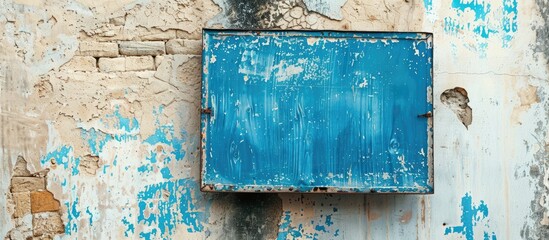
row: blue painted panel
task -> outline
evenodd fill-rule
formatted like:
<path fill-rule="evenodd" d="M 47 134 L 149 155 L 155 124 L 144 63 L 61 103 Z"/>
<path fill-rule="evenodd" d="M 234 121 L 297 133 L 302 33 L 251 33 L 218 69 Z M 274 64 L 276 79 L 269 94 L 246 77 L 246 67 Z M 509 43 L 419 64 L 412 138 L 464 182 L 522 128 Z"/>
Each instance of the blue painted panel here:
<path fill-rule="evenodd" d="M 388 33 L 315 31 L 311 32 L 293 31 L 255 31 L 205 30 L 203 56 L 202 125 L 202 190 L 211 191 L 384 192 L 433 193 L 431 119 L 417 116 L 432 111 L 431 97 L 432 75 L 432 35 L 427 33 Z"/>

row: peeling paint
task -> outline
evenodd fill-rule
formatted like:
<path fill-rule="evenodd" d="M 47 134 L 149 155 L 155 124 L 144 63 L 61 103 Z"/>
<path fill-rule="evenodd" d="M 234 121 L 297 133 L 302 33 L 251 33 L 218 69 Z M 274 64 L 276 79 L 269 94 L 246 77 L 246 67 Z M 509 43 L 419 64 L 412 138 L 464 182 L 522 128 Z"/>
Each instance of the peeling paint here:
<path fill-rule="evenodd" d="M 466 240 L 481 239 L 496 240 L 497 238 L 495 233 L 488 230 L 489 226 L 486 221 L 488 218 L 489 213 L 488 206 L 481 200 L 479 206 L 473 204 L 472 197 L 467 193 L 461 198 L 461 208 L 462 212 L 461 219 L 462 226 L 453 226 L 445 228 L 445 235 L 455 234 L 462 235 Z M 479 228 L 484 229 L 480 232 L 474 230 Z"/>
<path fill-rule="evenodd" d="M 193 181 L 185 179 L 180 179 L 146 186 L 137 195 L 139 210 L 137 217 L 137 223 L 144 226 L 146 230 L 139 233 L 140 237 L 145 239 L 158 238 L 166 238 L 174 233 L 177 225 L 184 224 L 188 232 L 199 232 L 203 230 L 202 220 L 204 213 L 198 209 L 195 205 L 197 195 L 195 195 L 198 190 L 198 185 Z"/>
<path fill-rule="evenodd" d="M 473 34 L 477 39 L 476 50 L 484 55 L 488 42 L 485 40 L 496 36 L 503 47 L 508 47 L 518 29 L 517 19 L 518 15 L 517 0 L 502 0 L 501 2 L 481 1 L 457 0 L 452 0 L 451 8 L 456 12 L 453 16 L 444 17 L 444 29 L 446 33 L 457 36 L 461 36 L 464 34 Z"/>

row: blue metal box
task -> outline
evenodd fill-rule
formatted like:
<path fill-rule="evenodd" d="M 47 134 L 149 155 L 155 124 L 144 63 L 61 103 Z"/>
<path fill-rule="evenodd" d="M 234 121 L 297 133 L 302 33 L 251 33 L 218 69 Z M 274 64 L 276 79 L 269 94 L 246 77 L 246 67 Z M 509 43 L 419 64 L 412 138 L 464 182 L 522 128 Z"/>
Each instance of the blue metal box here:
<path fill-rule="evenodd" d="M 201 138 L 202 163 L 201 178 L 203 191 L 271 192 L 348 192 L 371 193 L 433 193 L 432 83 L 433 49 L 431 33 L 304 31 L 263 31 L 203 30 L 203 60 Z"/>

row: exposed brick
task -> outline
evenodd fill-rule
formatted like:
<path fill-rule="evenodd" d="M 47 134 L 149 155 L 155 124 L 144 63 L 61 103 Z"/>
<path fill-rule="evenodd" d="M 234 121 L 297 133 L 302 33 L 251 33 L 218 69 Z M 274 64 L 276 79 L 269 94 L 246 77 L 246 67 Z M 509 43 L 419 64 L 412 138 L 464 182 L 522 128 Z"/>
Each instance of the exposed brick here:
<path fill-rule="evenodd" d="M 97 42 L 88 41 L 84 42 L 80 42 L 79 50 L 79 54 L 81 55 L 97 57 L 114 57 L 118 56 L 118 46 L 116 43 L 106 42 Z"/>
<path fill-rule="evenodd" d="M 120 42 L 119 46 L 120 50 L 120 54 L 125 55 L 136 56 L 151 55 L 155 56 L 158 55 L 165 54 L 165 46 L 164 42 L 160 41 L 148 41 L 144 42 L 132 41 L 128 41 L 126 42 Z"/>
<path fill-rule="evenodd" d="M 52 236 L 58 234 L 64 233 L 64 226 L 60 216 L 59 212 L 44 212 L 40 213 L 33 214 L 33 236 Z"/>
<path fill-rule="evenodd" d="M 153 70 L 155 69 L 154 60 L 152 56 L 143 56 L 139 57 L 126 57 L 126 71 L 136 71 Z"/>
<path fill-rule="evenodd" d="M 14 193 L 32 191 L 44 190 L 45 188 L 45 180 L 44 178 L 36 177 L 13 177 L 11 183 L 11 192 Z"/>
<path fill-rule="evenodd" d="M 47 191 L 36 191 L 30 193 L 31 212 L 33 213 L 46 212 L 53 211 L 57 211 L 60 209 L 60 205 L 59 201 L 55 199 L 53 194 L 51 192 Z"/>
<path fill-rule="evenodd" d="M 108 72 L 125 71 L 125 60 L 124 56 L 119 58 L 100 58 L 98 62 L 98 66 L 101 72 Z"/>
<path fill-rule="evenodd" d="M 123 18 L 118 19 L 111 19 L 111 23 L 115 24 L 108 27 L 105 31 L 99 32 L 94 34 L 92 38 L 84 33 L 81 33 L 80 38 L 84 39 L 102 42 L 127 41 L 155 41 L 173 39 L 177 37 L 176 30 L 170 29 L 163 31 L 161 29 L 155 28 L 135 27 L 137 28 L 125 28 L 121 23 L 125 21 Z M 199 31 L 198 36 L 201 37 L 200 33 Z"/>
<path fill-rule="evenodd" d="M 155 69 L 154 58 L 151 56 L 128 56 L 130 57 L 108 58 L 100 58 L 98 64 L 100 71 L 105 72 L 133 71 L 140 71 L 153 70 Z"/>
<path fill-rule="evenodd" d="M 99 160 L 100 160 L 98 156 L 94 156 L 89 154 L 81 157 L 80 165 L 79 166 L 79 170 L 83 173 L 94 175 L 96 174 L 96 171 L 99 167 Z"/>
<path fill-rule="evenodd" d="M 166 44 L 166 50 L 168 54 L 181 54 L 200 55 L 202 51 L 202 41 L 200 40 L 177 39 L 172 39 L 174 40 L 169 40 Z"/>
<path fill-rule="evenodd" d="M 176 34 L 175 30 L 171 30 L 162 31 L 159 29 L 153 28 L 140 36 L 140 39 L 146 41 L 152 41 L 165 40 L 172 39 L 176 38 Z"/>
<path fill-rule="evenodd" d="M 15 218 L 19 218 L 31 213 L 31 208 L 30 193 L 28 192 L 21 192 L 19 193 L 13 193 L 12 195 L 12 199 L 14 203 L 15 207 L 13 217 Z"/>
<path fill-rule="evenodd" d="M 61 70 L 67 71 L 65 70 L 80 71 L 96 71 L 97 67 L 96 64 L 96 60 L 94 57 L 90 56 L 74 56 L 71 60 L 62 66 Z"/>

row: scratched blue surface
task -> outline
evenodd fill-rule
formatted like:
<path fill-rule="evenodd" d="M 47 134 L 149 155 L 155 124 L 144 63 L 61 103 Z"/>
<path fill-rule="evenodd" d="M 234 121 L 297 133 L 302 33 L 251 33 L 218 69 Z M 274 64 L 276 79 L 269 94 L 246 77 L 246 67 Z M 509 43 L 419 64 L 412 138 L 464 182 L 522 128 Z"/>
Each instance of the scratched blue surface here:
<path fill-rule="evenodd" d="M 207 191 L 291 191 L 312 192 L 316 191 L 433 193 L 432 168 L 429 134 L 432 129 L 427 119 L 417 115 L 432 111 L 432 105 L 429 101 L 432 83 L 432 39 L 429 33 L 403 33 L 260 31 L 204 30 L 202 108 L 211 108 L 211 114 L 202 113 L 202 188 Z"/>

